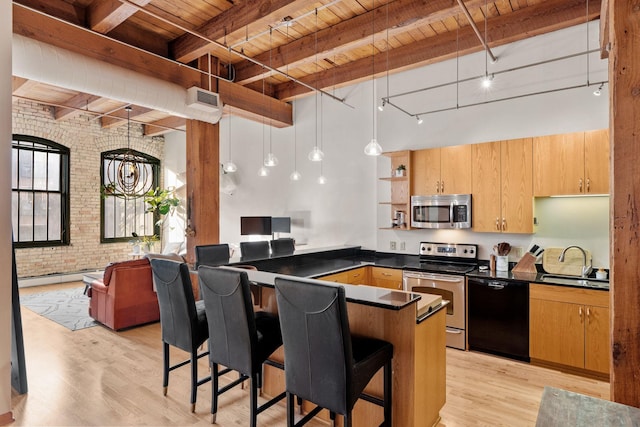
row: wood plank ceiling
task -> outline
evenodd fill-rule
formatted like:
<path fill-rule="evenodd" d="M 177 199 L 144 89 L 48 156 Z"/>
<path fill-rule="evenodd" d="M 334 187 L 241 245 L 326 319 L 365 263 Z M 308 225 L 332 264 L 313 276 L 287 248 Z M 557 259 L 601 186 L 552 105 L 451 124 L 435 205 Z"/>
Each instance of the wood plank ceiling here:
<path fill-rule="evenodd" d="M 231 81 L 221 80 L 217 89 L 225 105 L 225 112 L 257 120 L 267 117 L 273 126 L 288 126 L 291 122 L 290 107 L 285 102 L 314 92 L 310 88 L 331 89 L 371 78 L 372 74 L 394 73 L 455 57 L 482 50 L 482 44 L 456 0 L 178 0 L 14 0 L 14 33 L 42 41 L 146 74 L 150 74 L 188 87 L 193 80 L 203 80 L 198 72 L 191 72 L 198 59 L 209 54 L 213 57 L 214 74 Z M 599 17 L 601 0 L 463 0 L 482 37 L 486 20 L 486 40 L 493 47 L 582 23 Z M 107 115 L 101 118 L 103 126 L 116 126 L 125 123 L 124 103 L 20 78 L 14 76 L 13 99 L 26 99 L 53 106 L 56 120 L 65 120 L 84 111 Z M 145 124 L 145 132 L 152 135 L 184 127 L 184 119 L 134 105 L 131 119 Z M 165 74 L 149 70 L 145 64 L 159 59 Z M 134 56 L 121 46 L 137 48 Z M 272 72 L 268 68 L 278 69 L 281 73 Z"/>

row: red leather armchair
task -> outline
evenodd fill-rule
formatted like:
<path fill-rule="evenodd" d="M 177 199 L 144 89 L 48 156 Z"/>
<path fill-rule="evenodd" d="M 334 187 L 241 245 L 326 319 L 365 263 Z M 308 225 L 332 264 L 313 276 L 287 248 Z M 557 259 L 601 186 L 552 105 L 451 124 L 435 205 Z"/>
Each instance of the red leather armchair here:
<path fill-rule="evenodd" d="M 158 321 L 160 317 L 157 296 L 153 287 L 153 278 L 148 258 L 111 263 L 107 266 L 102 280 L 95 280 L 91 283 L 89 315 L 97 321 L 114 330 L 118 330 L 147 323 Z M 176 260 L 183 260 L 180 256 L 176 255 Z"/>

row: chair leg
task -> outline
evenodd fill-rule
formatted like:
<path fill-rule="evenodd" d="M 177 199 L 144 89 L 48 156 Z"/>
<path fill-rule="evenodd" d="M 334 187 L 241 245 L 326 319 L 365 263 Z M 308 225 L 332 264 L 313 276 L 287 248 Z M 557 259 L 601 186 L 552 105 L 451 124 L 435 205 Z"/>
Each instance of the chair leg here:
<path fill-rule="evenodd" d="M 352 427 L 352 420 L 351 413 L 350 410 L 347 414 L 343 415 L 343 427 Z"/>
<path fill-rule="evenodd" d="M 302 398 L 296 396 L 296 400 L 299 408 L 299 414 L 302 415 L 303 413 L 303 402 Z"/>
<path fill-rule="evenodd" d="M 258 398 L 258 385 L 259 383 L 258 374 L 253 374 L 250 378 L 250 415 L 251 419 L 250 423 L 250 427 L 257 427 L 257 420 Z"/>
<path fill-rule="evenodd" d="M 168 391 L 169 371 L 169 344 L 163 342 L 163 395 L 166 396 Z"/>
<path fill-rule="evenodd" d="M 216 421 L 217 416 L 218 396 L 218 386 L 219 382 L 218 373 L 218 364 L 213 363 L 211 367 L 212 385 L 211 415 L 211 422 L 213 425 Z"/>
<path fill-rule="evenodd" d="M 295 425 L 294 414 L 295 410 L 294 401 L 294 395 L 288 392 L 286 393 L 287 403 L 287 427 L 294 427 Z"/>
<path fill-rule="evenodd" d="M 383 372 L 384 376 L 384 426 L 389 427 L 392 425 L 392 363 L 390 359 L 384 366 Z"/>
<path fill-rule="evenodd" d="M 197 394 L 198 372 L 198 368 L 197 366 L 198 362 L 197 353 L 197 349 L 193 349 L 191 352 L 191 397 L 190 401 L 191 405 L 191 412 L 195 412 L 195 405 Z"/>

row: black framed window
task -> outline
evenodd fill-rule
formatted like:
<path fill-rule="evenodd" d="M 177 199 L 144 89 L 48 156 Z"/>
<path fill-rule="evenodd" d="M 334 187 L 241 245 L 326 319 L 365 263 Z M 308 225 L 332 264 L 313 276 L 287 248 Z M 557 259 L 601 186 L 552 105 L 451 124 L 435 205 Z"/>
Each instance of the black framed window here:
<path fill-rule="evenodd" d="M 138 167 L 142 169 L 141 175 L 147 177 L 139 183 L 139 188 L 135 189 L 137 194 L 143 194 L 158 186 L 160 161 L 152 156 L 132 150 L 124 149 L 120 149 L 101 153 L 101 175 L 102 189 L 101 218 L 101 243 L 111 242 L 130 241 L 134 232 L 139 236 L 151 236 L 159 234 L 159 228 L 155 224 L 157 220 L 152 213 L 145 212 L 147 207 L 142 196 L 134 198 L 126 197 L 109 187 L 109 182 L 113 180 L 126 153 L 131 152 L 136 156 Z"/>
<path fill-rule="evenodd" d="M 31 136 L 14 134 L 12 144 L 12 222 L 15 247 L 40 247 L 69 245 L 69 163 L 70 151 L 67 147 L 45 139 Z"/>

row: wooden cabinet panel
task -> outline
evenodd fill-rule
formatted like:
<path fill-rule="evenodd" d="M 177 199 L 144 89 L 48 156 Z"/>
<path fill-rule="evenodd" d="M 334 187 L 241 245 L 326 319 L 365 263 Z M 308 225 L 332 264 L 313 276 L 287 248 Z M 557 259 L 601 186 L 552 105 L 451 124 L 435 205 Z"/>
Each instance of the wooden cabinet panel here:
<path fill-rule="evenodd" d="M 609 335 L 609 309 L 605 307 L 587 306 L 586 311 L 585 340 L 585 368 L 594 371 L 604 373 L 608 373 L 609 369 L 611 350 Z"/>
<path fill-rule="evenodd" d="M 472 157 L 473 161 L 472 174 L 472 226 L 474 231 L 481 232 L 497 232 L 500 230 L 501 204 L 501 179 L 500 156 L 501 152 L 500 148 L 501 142 L 487 142 L 489 143 L 472 144 Z"/>
<path fill-rule="evenodd" d="M 321 280 L 339 283 L 348 283 L 349 277 L 349 276 L 348 272 L 338 272 L 340 273 L 336 273 L 320 277 L 319 280 Z"/>
<path fill-rule="evenodd" d="M 585 190 L 587 194 L 609 194 L 610 170 L 610 142 L 608 128 L 603 130 L 589 131 L 585 132 L 585 148 L 584 152 L 585 172 Z"/>
<path fill-rule="evenodd" d="M 440 148 L 426 149 L 412 152 L 412 185 L 411 195 L 427 195 L 438 194 L 440 177 Z"/>
<path fill-rule="evenodd" d="M 502 210 L 501 231 L 511 233 L 533 233 L 533 159 L 533 138 L 527 138 L 501 142 L 501 204 Z"/>
<path fill-rule="evenodd" d="M 347 271 L 348 281 L 347 283 L 357 285 L 366 285 L 370 283 L 369 274 L 369 267 L 363 267 Z"/>
<path fill-rule="evenodd" d="M 538 137 L 534 138 L 534 195 L 540 196 L 582 194 L 584 186 L 584 132 Z"/>
<path fill-rule="evenodd" d="M 530 357 L 541 360 L 580 368 L 584 367 L 584 344 L 583 319 L 584 313 L 581 305 L 552 301 L 531 299 L 530 304 Z"/>
<path fill-rule="evenodd" d="M 611 350 L 609 334 L 609 297 L 608 292 L 568 287 L 530 284 L 530 355 L 532 359 L 565 365 L 608 375 Z"/>
<path fill-rule="evenodd" d="M 440 148 L 440 194 L 467 194 L 471 193 L 472 185 L 471 175 L 472 155 L 471 145 L 463 145 L 444 147 Z"/>
<path fill-rule="evenodd" d="M 371 278 L 370 283 L 372 286 L 381 287 L 398 290 L 402 290 L 402 270 L 398 269 L 387 268 L 379 267 L 371 267 Z"/>
<path fill-rule="evenodd" d="M 471 145 L 473 162 L 472 173 L 473 213 L 473 231 L 487 232 L 533 233 L 533 198 L 532 175 L 532 138 L 513 140 Z"/>

